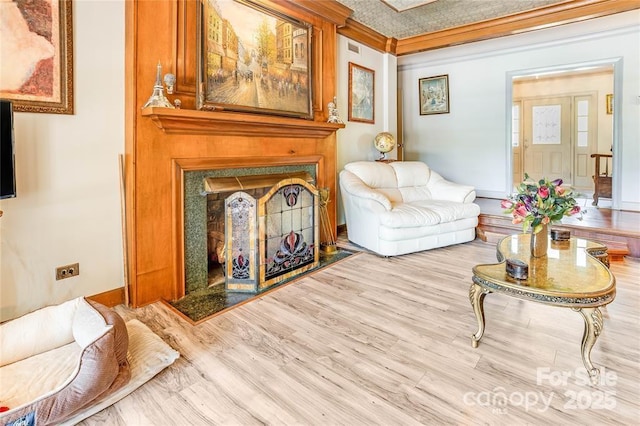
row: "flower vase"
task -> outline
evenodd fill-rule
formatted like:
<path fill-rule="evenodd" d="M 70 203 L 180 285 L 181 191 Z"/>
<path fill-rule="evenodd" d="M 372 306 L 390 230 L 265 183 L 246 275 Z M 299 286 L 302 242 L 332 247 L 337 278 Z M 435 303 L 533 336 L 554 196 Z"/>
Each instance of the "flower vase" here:
<path fill-rule="evenodd" d="M 549 236 L 549 230 L 547 225 L 542 225 L 542 229 L 540 229 L 537 233 L 532 231 L 531 235 L 530 246 L 531 256 L 536 257 L 543 257 L 547 255 L 548 244 Z"/>

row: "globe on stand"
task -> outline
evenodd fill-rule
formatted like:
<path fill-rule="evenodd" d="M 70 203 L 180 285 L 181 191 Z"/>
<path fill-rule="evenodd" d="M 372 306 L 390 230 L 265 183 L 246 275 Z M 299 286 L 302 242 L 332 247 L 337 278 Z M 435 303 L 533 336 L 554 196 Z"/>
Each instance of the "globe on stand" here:
<path fill-rule="evenodd" d="M 377 134 L 374 140 L 374 146 L 381 154 L 378 160 L 385 160 L 387 153 L 393 150 L 396 144 L 395 140 L 392 134 L 388 132 L 382 132 Z"/>

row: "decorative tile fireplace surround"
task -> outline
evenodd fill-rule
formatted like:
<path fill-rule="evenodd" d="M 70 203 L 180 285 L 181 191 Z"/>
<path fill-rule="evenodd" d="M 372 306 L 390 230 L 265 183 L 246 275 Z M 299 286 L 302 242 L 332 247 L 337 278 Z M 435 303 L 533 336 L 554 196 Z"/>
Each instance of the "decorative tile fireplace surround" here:
<path fill-rule="evenodd" d="M 220 267 L 224 262 L 218 258 L 225 243 L 224 205 L 226 199 L 237 191 L 215 191 L 207 187 L 206 180 L 213 178 L 259 176 L 267 177 L 272 176 L 298 176 L 302 172 L 310 177 L 315 183 L 316 165 L 299 164 L 290 166 L 272 167 L 259 167 L 196 171 L 192 171 L 184 173 L 185 273 L 185 295 L 213 284 L 210 279 L 210 268 Z M 267 186 L 245 191 L 256 199 L 261 197 L 270 190 L 272 186 Z M 306 264 L 296 272 L 301 273 L 313 266 L 317 266 L 317 259 L 314 263 Z M 243 291 L 248 291 L 249 285 L 243 286 L 237 285 L 230 290 Z M 264 289 L 269 285 L 262 282 L 258 284 L 256 292 Z M 317 258 L 317 246 L 314 254 Z M 317 213 L 314 219 L 318 220 Z"/>

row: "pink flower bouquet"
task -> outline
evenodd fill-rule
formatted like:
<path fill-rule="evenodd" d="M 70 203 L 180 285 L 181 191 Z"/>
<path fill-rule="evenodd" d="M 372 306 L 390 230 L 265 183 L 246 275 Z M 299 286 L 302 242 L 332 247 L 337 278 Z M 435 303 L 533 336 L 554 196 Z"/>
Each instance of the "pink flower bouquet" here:
<path fill-rule="evenodd" d="M 501 202 L 501 206 L 505 212 L 513 215 L 512 223 L 517 224 L 522 223 L 524 233 L 530 228 L 535 233 L 539 232 L 544 225 L 551 223 L 559 223 L 564 216 L 579 215 L 580 221 L 586 210 L 581 209 L 577 204 L 573 190 L 562 187 L 562 178 L 551 181 L 544 178 L 536 182 L 531 180 L 525 172 L 525 180 L 516 188 L 517 192 Z"/>

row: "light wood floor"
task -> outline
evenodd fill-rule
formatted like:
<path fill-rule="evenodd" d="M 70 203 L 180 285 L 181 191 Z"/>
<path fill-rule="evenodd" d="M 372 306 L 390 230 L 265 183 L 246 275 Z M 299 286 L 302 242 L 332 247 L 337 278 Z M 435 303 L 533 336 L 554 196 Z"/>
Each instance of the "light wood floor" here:
<path fill-rule="evenodd" d="M 358 254 L 197 326 L 191 326 L 160 303 L 135 310 L 116 308 L 126 319 L 138 317 L 181 354 L 181 358 L 141 388 L 113 406 L 84 421 L 83 425 L 398 425 L 489 424 L 494 425 L 551 424 L 599 425 L 640 423 L 640 260 L 628 259 L 611 267 L 619 285 L 616 300 L 603 309 L 604 330 L 592 352 L 592 361 L 603 368 L 607 379 L 598 386 L 583 384 L 580 345 L 584 322 L 577 312 L 491 294 L 484 299 L 488 326 L 478 348 L 472 349 L 470 337 L 477 327 L 468 297 L 473 265 L 495 261 L 495 246 L 478 240 L 471 243 L 386 259 L 367 253 Z"/>

